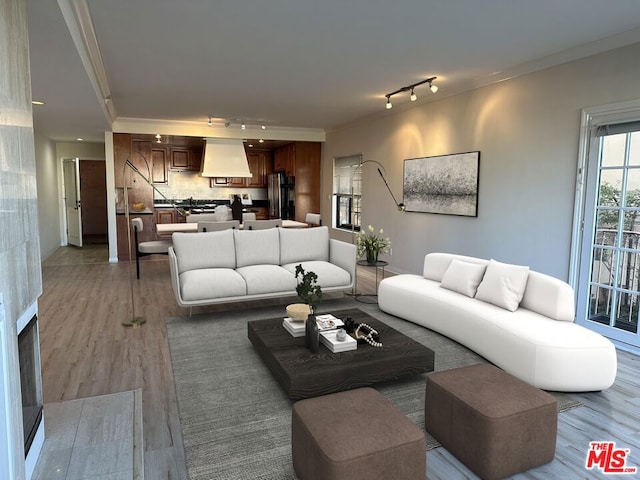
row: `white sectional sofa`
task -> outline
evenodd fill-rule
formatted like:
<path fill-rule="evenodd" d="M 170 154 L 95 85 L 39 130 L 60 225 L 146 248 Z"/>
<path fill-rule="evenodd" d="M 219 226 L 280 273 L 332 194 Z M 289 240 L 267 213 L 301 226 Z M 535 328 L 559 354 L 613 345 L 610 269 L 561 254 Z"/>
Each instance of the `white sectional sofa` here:
<path fill-rule="evenodd" d="M 605 337 L 574 323 L 574 290 L 566 283 L 552 277 L 521 267 L 477 258 L 441 253 L 432 253 L 425 256 L 423 275 L 404 274 L 386 278 L 380 284 L 378 293 L 379 306 L 384 311 L 436 331 L 470 348 L 504 370 L 535 386 L 546 390 L 572 392 L 604 390 L 613 385 L 617 371 L 617 357 L 614 345 Z"/>
<path fill-rule="evenodd" d="M 295 295 L 297 282 L 295 275 L 295 266 L 301 263 L 305 271 L 314 271 L 318 276 L 318 283 L 324 292 L 343 291 L 353 288 L 355 276 L 356 249 L 354 245 L 330 238 L 327 226 L 318 228 L 292 229 L 276 228 L 261 230 L 242 230 L 232 229 L 214 232 L 192 233 L 173 233 L 173 246 L 169 250 L 169 257 L 172 287 L 178 304 L 185 307 Z"/>

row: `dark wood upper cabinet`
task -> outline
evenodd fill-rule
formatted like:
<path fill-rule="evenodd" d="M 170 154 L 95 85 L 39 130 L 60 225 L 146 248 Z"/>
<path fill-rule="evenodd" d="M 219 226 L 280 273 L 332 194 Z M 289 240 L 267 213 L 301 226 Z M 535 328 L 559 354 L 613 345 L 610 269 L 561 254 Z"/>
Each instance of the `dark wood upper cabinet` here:
<path fill-rule="evenodd" d="M 167 175 L 168 167 L 167 150 L 164 148 L 152 148 L 152 176 L 154 184 L 168 184 L 168 173 Z"/>
<path fill-rule="evenodd" d="M 170 168 L 174 170 L 189 170 L 189 152 L 188 148 L 180 148 L 170 147 Z"/>

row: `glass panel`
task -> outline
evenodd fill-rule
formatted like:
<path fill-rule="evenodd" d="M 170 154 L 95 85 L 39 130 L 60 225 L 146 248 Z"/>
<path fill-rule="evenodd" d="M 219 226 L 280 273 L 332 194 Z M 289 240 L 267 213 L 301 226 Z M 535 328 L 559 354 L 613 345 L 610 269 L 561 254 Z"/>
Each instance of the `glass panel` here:
<path fill-rule="evenodd" d="M 619 209 L 599 209 L 597 214 L 596 223 L 596 230 L 593 244 L 600 245 L 617 246 L 617 227 L 619 215 Z"/>
<path fill-rule="evenodd" d="M 601 174 L 598 206 L 615 206 L 619 208 L 621 200 L 622 179 L 623 169 L 613 169 L 609 170 L 602 170 Z"/>
<path fill-rule="evenodd" d="M 623 212 L 624 223 L 623 240 L 621 247 L 626 248 L 636 248 L 637 242 L 637 237 L 640 231 L 640 210 L 632 209 L 634 210 L 625 210 Z"/>
<path fill-rule="evenodd" d="M 592 265 L 592 277 L 591 279 L 592 283 L 596 283 L 613 287 L 614 283 L 614 277 L 616 262 L 616 250 L 605 248 L 601 248 L 595 247 Z"/>
<path fill-rule="evenodd" d="M 352 215 L 352 222 L 355 226 L 358 231 L 361 225 L 361 220 L 360 215 L 361 211 L 360 207 L 361 203 L 361 196 L 353 196 Z"/>
<path fill-rule="evenodd" d="M 627 179 L 625 199 L 625 207 L 640 207 L 640 169 L 636 168 L 627 170 Z"/>
<path fill-rule="evenodd" d="M 591 300 L 589 314 L 589 320 L 604 324 L 609 325 L 610 321 L 610 309 L 612 304 L 613 294 L 613 290 L 606 288 L 600 287 L 596 285 L 592 285 L 590 295 Z"/>
<path fill-rule="evenodd" d="M 337 208 L 336 211 L 336 227 L 339 228 L 351 229 L 353 225 L 354 230 L 359 231 L 360 227 L 360 197 L 342 196 L 337 194 L 336 199 Z"/>
<path fill-rule="evenodd" d="M 638 281 L 640 265 L 640 253 L 621 251 L 623 252 L 619 252 L 619 270 L 618 287 L 624 289 L 638 291 Z"/>
<path fill-rule="evenodd" d="M 337 198 L 337 217 L 336 226 L 340 228 L 350 227 L 349 223 L 350 207 L 351 201 L 351 197 L 339 196 Z"/>
<path fill-rule="evenodd" d="M 629 165 L 640 165 L 640 132 L 634 132 L 630 134 L 630 140 L 629 161 Z"/>
<path fill-rule="evenodd" d="M 638 332 L 638 293 L 633 293 L 618 292 L 617 313 L 615 320 L 614 327 L 621 330 L 634 333 L 634 334 Z"/>
<path fill-rule="evenodd" d="M 611 135 L 603 137 L 602 144 L 602 155 L 601 164 L 603 167 L 612 166 L 620 166 L 624 164 L 626 139 L 626 134 L 619 134 L 615 135 Z"/>

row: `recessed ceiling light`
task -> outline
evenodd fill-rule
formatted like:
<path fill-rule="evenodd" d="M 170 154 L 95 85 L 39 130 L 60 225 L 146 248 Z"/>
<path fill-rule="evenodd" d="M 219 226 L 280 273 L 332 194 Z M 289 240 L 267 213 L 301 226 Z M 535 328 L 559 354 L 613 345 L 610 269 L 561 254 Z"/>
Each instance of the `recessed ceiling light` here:
<path fill-rule="evenodd" d="M 82 142 L 83 140 L 84 142 L 84 139 L 79 137 L 75 139 L 77 140 L 76 141 Z"/>
<path fill-rule="evenodd" d="M 253 148 L 254 145 L 251 143 L 249 143 L 248 146 L 249 148 Z"/>
<path fill-rule="evenodd" d="M 32 104 L 35 105 L 44 105 L 45 103 L 44 101 L 36 100 L 32 100 Z"/>

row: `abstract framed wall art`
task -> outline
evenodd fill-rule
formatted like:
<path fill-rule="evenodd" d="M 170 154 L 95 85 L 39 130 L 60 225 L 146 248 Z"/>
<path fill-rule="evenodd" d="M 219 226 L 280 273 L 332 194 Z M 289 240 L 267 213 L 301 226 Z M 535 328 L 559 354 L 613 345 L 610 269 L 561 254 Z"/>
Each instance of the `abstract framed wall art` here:
<path fill-rule="evenodd" d="M 478 209 L 479 165 L 480 151 L 468 152 L 438 156 L 408 159 L 404 161 L 403 184 L 403 200 L 407 211 L 477 217 Z"/>

